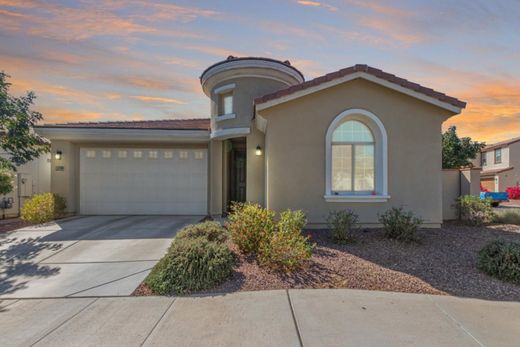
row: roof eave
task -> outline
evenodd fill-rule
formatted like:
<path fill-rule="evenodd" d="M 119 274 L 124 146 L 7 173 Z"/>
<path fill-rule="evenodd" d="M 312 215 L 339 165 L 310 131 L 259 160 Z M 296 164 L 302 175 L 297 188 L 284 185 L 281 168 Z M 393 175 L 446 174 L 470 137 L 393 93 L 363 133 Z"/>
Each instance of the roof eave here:
<path fill-rule="evenodd" d="M 89 127 L 83 128 L 72 128 L 45 126 L 39 126 L 34 129 L 40 135 L 54 141 L 59 140 L 75 142 L 122 142 L 143 143 L 148 142 L 177 143 L 181 142 L 188 143 L 205 143 L 210 141 L 209 130 L 189 130 L 167 129 L 134 129 L 112 128 L 93 128 Z"/>
<path fill-rule="evenodd" d="M 356 71 L 356 72 L 334 79 L 285 95 L 269 100 L 263 101 L 262 97 L 255 99 L 256 110 L 259 111 L 296 99 L 334 86 L 340 84 L 359 78 L 362 78 L 405 94 L 447 110 L 456 114 L 460 113 L 465 108 L 466 103 L 461 101 L 459 105 L 451 104 L 416 91 L 412 89 L 404 87 L 400 85 L 378 77 L 363 71 Z"/>

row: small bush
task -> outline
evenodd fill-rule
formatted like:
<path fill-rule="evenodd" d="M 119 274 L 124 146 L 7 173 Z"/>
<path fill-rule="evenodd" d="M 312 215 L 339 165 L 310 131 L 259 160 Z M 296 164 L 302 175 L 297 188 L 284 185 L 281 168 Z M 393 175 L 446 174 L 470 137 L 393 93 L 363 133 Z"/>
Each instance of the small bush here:
<path fill-rule="evenodd" d="M 232 273 L 233 257 L 230 250 L 225 244 L 209 241 L 206 237 L 190 238 L 185 237 L 180 239 L 174 239 L 167 253 L 154 267 L 151 272 L 145 280 L 145 282 L 155 293 L 163 295 L 176 293 L 181 294 L 208 289 L 212 288 L 226 280 Z"/>
<path fill-rule="evenodd" d="M 467 224 L 477 226 L 481 225 L 485 223 L 491 222 L 494 216 L 491 199 L 480 199 L 480 197 L 468 195 L 458 197 L 456 206 L 459 213 L 460 219 Z"/>
<path fill-rule="evenodd" d="M 330 231 L 332 240 L 337 243 L 341 244 L 345 244 L 353 241 L 354 237 L 353 232 L 358 228 L 357 224 L 359 219 L 358 215 L 351 210 L 342 210 L 338 211 L 333 211 L 329 212 L 327 219 L 328 228 Z"/>
<path fill-rule="evenodd" d="M 12 172 L 5 169 L 0 169 L 0 195 L 5 195 L 11 193 L 14 189 L 13 180 L 14 182 L 14 176 Z"/>
<path fill-rule="evenodd" d="M 35 195 L 25 203 L 21 210 L 21 218 L 25 221 L 35 224 L 44 223 L 51 221 L 63 215 L 66 207 L 66 200 L 57 194 L 51 193 L 45 193 L 43 194 Z"/>
<path fill-rule="evenodd" d="M 495 214 L 493 218 L 493 222 L 497 223 L 506 224 L 513 224 L 520 225 L 520 210 L 511 208 L 509 210 L 509 208 L 496 213 Z"/>
<path fill-rule="evenodd" d="M 508 195 L 508 199 L 512 199 L 515 200 L 520 199 L 520 187 L 509 187 L 504 191 L 506 191 Z"/>
<path fill-rule="evenodd" d="M 227 227 L 230 232 L 231 237 L 233 241 L 242 252 L 247 253 L 257 253 L 262 243 L 267 242 L 275 230 L 275 224 L 274 220 L 275 212 L 262 208 L 260 205 L 252 203 L 246 203 L 244 204 L 233 204 L 231 208 L 231 213 L 228 218 L 228 222 Z"/>
<path fill-rule="evenodd" d="M 514 242 L 507 242 L 502 240 L 498 240 L 488 244 L 479 252 L 478 261 L 478 269 L 489 275 L 505 281 L 520 284 L 520 243 Z"/>
<path fill-rule="evenodd" d="M 259 259 L 261 264 L 287 272 L 289 272 L 301 267 L 305 261 L 311 257 L 314 246 L 309 241 L 309 237 L 302 235 L 302 230 L 306 223 L 306 219 L 305 214 L 301 211 L 294 211 L 288 210 L 280 213 L 280 220 L 277 225 L 277 230 L 272 234 L 267 242 L 262 243 L 259 253 Z"/>
<path fill-rule="evenodd" d="M 422 219 L 414 216 L 413 212 L 410 211 L 406 212 L 401 208 L 395 208 L 395 207 L 386 211 L 386 212 L 379 216 L 379 221 L 383 226 L 384 232 L 386 237 L 399 240 L 399 241 L 410 242 L 416 240 L 416 234 L 418 227 L 423 223 Z"/>
<path fill-rule="evenodd" d="M 179 231 L 176 235 L 176 239 L 182 239 L 187 238 L 192 239 L 202 237 L 210 241 L 219 243 L 223 243 L 228 240 L 229 234 L 227 230 L 218 222 L 210 221 L 200 223 L 186 226 Z"/>

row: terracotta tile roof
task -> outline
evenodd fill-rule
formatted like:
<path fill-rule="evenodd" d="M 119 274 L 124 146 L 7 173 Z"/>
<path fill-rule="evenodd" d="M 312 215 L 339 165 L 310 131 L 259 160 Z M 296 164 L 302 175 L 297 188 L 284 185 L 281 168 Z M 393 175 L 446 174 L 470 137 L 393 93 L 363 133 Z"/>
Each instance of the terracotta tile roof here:
<path fill-rule="evenodd" d="M 500 173 L 514 169 L 514 167 L 508 167 L 506 168 L 498 169 L 481 171 L 481 177 L 489 176 L 493 176 L 496 174 Z"/>
<path fill-rule="evenodd" d="M 492 144 L 488 145 L 482 149 L 482 153 L 483 152 L 506 146 L 516 142 L 520 141 L 520 137 L 515 137 L 517 138 L 514 138 L 506 140 Z"/>
<path fill-rule="evenodd" d="M 259 104 L 285 96 L 315 86 L 358 72 L 364 72 L 390 82 L 434 98 L 438 100 L 460 108 L 464 108 L 466 103 L 455 98 L 434 90 L 409 81 L 391 74 L 364 64 L 358 64 L 353 66 L 336 71 L 316 78 L 303 83 L 280 90 L 276 92 L 259 97 L 255 99 L 255 104 Z"/>
<path fill-rule="evenodd" d="M 204 119 L 175 119 L 153 120 L 125 121 L 92 122 L 83 122 L 39 125 L 35 127 L 52 128 L 87 128 L 110 129 L 143 129 L 186 130 L 209 130 L 210 126 L 210 121 L 209 117 Z"/>

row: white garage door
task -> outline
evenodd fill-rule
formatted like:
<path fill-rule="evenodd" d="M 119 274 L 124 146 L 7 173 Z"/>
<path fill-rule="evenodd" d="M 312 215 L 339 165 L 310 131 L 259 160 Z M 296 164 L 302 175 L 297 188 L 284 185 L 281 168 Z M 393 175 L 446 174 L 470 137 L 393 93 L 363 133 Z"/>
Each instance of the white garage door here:
<path fill-rule="evenodd" d="M 123 214 L 202 215 L 207 213 L 207 149 L 114 148 L 80 148 L 80 214 Z"/>

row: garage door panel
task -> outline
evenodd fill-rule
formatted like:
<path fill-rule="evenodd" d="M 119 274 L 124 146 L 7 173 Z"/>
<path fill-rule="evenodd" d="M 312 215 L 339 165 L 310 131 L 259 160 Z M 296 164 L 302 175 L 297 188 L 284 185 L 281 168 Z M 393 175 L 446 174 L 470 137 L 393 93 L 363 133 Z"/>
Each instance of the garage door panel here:
<path fill-rule="evenodd" d="M 80 153 L 80 210 L 82 214 L 205 214 L 207 210 L 207 149 L 110 148 L 81 148 Z"/>

